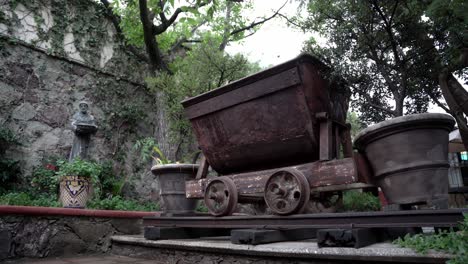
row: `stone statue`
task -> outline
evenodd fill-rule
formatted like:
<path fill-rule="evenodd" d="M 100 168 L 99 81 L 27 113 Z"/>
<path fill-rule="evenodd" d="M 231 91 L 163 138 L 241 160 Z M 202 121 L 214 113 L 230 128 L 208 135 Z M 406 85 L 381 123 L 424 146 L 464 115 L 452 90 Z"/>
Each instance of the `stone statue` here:
<path fill-rule="evenodd" d="M 91 135 L 95 133 L 97 129 L 97 125 L 95 123 L 94 117 L 88 113 L 89 105 L 86 101 L 80 101 L 79 104 L 79 111 L 73 115 L 72 120 L 72 128 L 75 133 L 74 140 L 69 159 L 70 162 L 74 160 L 76 157 L 80 157 L 82 160 L 87 158 Z"/>

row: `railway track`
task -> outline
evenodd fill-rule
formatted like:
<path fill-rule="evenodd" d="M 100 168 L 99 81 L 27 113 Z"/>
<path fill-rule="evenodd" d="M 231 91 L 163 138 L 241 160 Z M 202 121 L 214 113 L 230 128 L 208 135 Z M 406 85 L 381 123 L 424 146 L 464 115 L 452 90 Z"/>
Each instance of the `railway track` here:
<path fill-rule="evenodd" d="M 201 216 L 175 216 L 143 217 L 143 226 L 152 227 L 211 228 L 227 228 L 232 229 L 239 228 L 262 229 L 280 229 L 303 228 L 358 228 L 415 227 L 455 227 L 459 222 L 463 221 L 463 214 L 468 214 L 468 208 L 466 209 L 426 210 L 394 211 L 346 213 L 310 214 L 283 216 L 268 215 L 256 216 L 227 216 L 223 217 Z"/>

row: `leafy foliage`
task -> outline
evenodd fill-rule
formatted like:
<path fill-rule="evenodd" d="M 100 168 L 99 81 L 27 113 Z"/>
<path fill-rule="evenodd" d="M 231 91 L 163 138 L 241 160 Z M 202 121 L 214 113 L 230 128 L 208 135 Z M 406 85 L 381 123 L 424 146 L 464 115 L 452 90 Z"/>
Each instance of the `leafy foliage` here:
<path fill-rule="evenodd" d="M 98 175 L 99 183 L 101 190 L 101 197 L 99 198 L 103 198 L 121 195 L 123 187 L 127 184 L 128 176 L 116 175 L 113 166 L 113 162 L 109 160 L 102 162 L 98 164 L 101 166 L 100 174 Z"/>
<path fill-rule="evenodd" d="M 41 194 L 33 197 L 29 193 L 23 192 L 11 192 L 0 196 L 0 204 L 5 205 L 35 206 L 55 207 L 59 207 L 62 205 L 58 202 L 56 194 Z"/>
<path fill-rule="evenodd" d="M 464 221 L 459 226 L 459 231 L 443 231 L 439 233 L 430 235 L 418 234 L 412 236 L 408 234 L 403 238 L 399 238 L 393 242 L 403 247 L 409 247 L 421 253 L 426 253 L 430 250 L 434 250 L 446 252 L 454 255 L 455 257 L 447 262 L 450 264 L 463 264 L 468 263 L 468 214 L 464 214 Z"/>
<path fill-rule="evenodd" d="M 358 211 L 356 212 L 365 211 L 376 211 L 380 210 L 381 205 L 379 199 L 370 193 L 365 192 L 361 192 L 353 190 L 344 192 L 343 200 L 343 209 L 346 211 Z"/>
<path fill-rule="evenodd" d="M 155 203 L 145 202 L 147 203 L 142 203 L 134 200 L 124 199 L 120 196 L 112 196 L 114 197 L 106 198 L 101 200 L 97 199 L 89 201 L 86 207 L 91 209 L 114 210 L 137 211 L 155 211 L 159 210 L 159 206 Z"/>
<path fill-rule="evenodd" d="M 13 145 L 17 145 L 21 144 L 19 138 L 10 130 L 6 128 L 1 127 L 0 130 L 0 193 L 1 193 L 10 188 L 12 188 L 12 185 L 17 181 L 19 176 L 21 172 L 18 161 L 11 159 L 5 157 L 5 151 Z"/>
<path fill-rule="evenodd" d="M 58 161 L 59 170 L 57 175 L 61 177 L 66 176 L 77 176 L 89 178 L 95 178 L 98 182 L 98 176 L 102 170 L 101 166 L 94 162 L 82 160 L 78 158 L 70 162 L 64 160 Z"/>
<path fill-rule="evenodd" d="M 136 141 L 134 148 L 136 150 L 140 150 L 140 152 L 141 158 L 143 162 L 147 162 L 151 157 L 158 165 L 168 164 L 172 162 L 163 154 L 163 153 L 159 148 L 156 143 L 154 139 L 147 137 L 149 138 L 144 138 Z"/>
<path fill-rule="evenodd" d="M 9 145 L 18 145 L 20 144 L 20 140 L 19 139 L 11 130 L 6 128 L 0 127 L 0 152 L 5 150 L 4 147 L 6 147 Z"/>
<path fill-rule="evenodd" d="M 248 30 L 239 32 L 231 35 L 229 33 L 237 29 L 248 27 L 249 21 L 242 14 L 253 6 L 251 1 L 245 1 L 236 3 L 233 1 L 194 1 L 185 3 L 190 5 L 182 5 L 174 1 L 166 1 L 161 8 L 158 1 L 148 1 L 147 5 L 150 11 L 156 14 L 154 21 L 158 24 L 163 24 L 160 16 L 157 15 L 161 13 L 168 17 L 175 13 L 178 8 L 181 10 L 173 24 L 168 27 L 165 31 L 158 33 L 156 37 L 159 49 L 165 53 L 171 53 L 185 44 L 200 43 L 207 37 L 212 38 L 215 42 L 212 44 L 219 47 L 226 38 L 229 41 L 234 41 L 242 39 L 248 34 L 253 34 L 260 26 L 255 26 Z M 124 1 L 120 0 L 111 2 L 114 13 L 120 17 L 120 26 L 128 43 L 137 47 L 144 47 L 144 34 L 140 19 L 140 13 L 138 1 Z M 230 18 L 226 18 L 227 11 Z"/>
<path fill-rule="evenodd" d="M 33 187 L 39 192 L 42 193 L 56 193 L 58 187 L 59 179 L 56 174 L 56 168 L 55 166 L 51 164 L 47 164 L 46 166 L 41 166 L 36 168 L 33 172 L 33 177 L 31 182 Z"/>
<path fill-rule="evenodd" d="M 365 128 L 365 124 L 362 123 L 364 122 L 361 122 L 356 112 L 348 112 L 347 115 L 346 122 L 350 124 L 351 124 L 351 138 L 354 139 L 357 134 L 363 129 Z"/>
<path fill-rule="evenodd" d="M 0 193 L 1 193 L 8 189 L 12 188 L 12 185 L 17 181 L 18 177 L 21 173 L 18 161 L 10 159 L 1 158 L 0 161 Z"/>
<path fill-rule="evenodd" d="M 160 76 L 147 79 L 148 86 L 154 91 L 164 91 L 164 101 L 170 125 L 171 136 L 174 142 L 181 142 L 181 144 L 189 144 L 193 139 L 190 125 L 184 114 L 183 108 L 180 102 L 185 99 L 211 90 L 248 75 L 260 69 L 258 65 L 251 63 L 242 55 L 230 55 L 218 50 L 209 40 L 208 42 L 198 46 L 188 52 L 185 58 L 179 58 L 170 66 L 174 73 L 173 75 L 162 73 Z"/>
<path fill-rule="evenodd" d="M 442 94 L 438 88 L 438 74 L 442 68 L 453 63 L 454 58 L 460 56 L 460 49 L 466 46 L 466 15 L 461 14 L 466 8 L 464 1 L 450 1 L 450 5 L 443 1 L 368 1 L 346 0 L 334 1 L 318 0 L 309 2 L 308 8 L 309 14 L 303 25 L 306 30 L 316 31 L 329 40 L 326 44 L 320 44 L 313 38 L 304 49 L 317 55 L 335 67 L 335 74 L 343 76 L 353 89 L 353 107 L 361 113 L 361 118 L 366 122 L 378 122 L 390 117 L 413 113 L 426 112 L 430 99 L 442 106 L 444 105 L 438 100 Z"/>
<path fill-rule="evenodd" d="M 206 206 L 203 201 L 200 201 L 197 206 L 195 211 L 198 212 L 203 213 L 207 213 L 209 212 L 207 207 Z"/>
<path fill-rule="evenodd" d="M 123 199 L 120 195 L 103 199 L 94 199 L 88 202 L 87 208 L 93 209 L 110 210 L 140 211 L 155 211 L 159 210 L 159 205 L 154 203 L 146 202 L 139 202 L 135 200 L 127 199 Z M 11 192 L 0 196 L 0 205 L 34 206 L 53 207 L 59 207 L 63 206 L 58 202 L 57 194 L 46 193 L 33 195 L 26 192 Z"/>

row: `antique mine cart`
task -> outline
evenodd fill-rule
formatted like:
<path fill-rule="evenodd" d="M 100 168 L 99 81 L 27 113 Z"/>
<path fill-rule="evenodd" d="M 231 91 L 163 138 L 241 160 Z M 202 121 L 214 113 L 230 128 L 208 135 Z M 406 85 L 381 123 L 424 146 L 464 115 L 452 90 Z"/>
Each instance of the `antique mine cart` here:
<path fill-rule="evenodd" d="M 452 227 L 462 220 L 466 209 L 450 210 L 418 210 L 400 211 L 416 204 L 430 204 L 445 199 L 447 187 L 447 149 L 448 131 L 453 127 L 454 119 L 446 115 L 428 114 L 414 115 L 383 122 L 361 132 L 355 143 L 358 152 L 353 152 L 350 135 L 350 127 L 345 121 L 348 94 L 346 89 L 337 81 L 327 78 L 330 69 L 311 56 L 302 55 L 295 59 L 229 84 L 225 86 L 182 102 L 203 154 L 195 179 L 185 181 L 185 194 L 188 199 L 203 199 L 211 216 L 165 212 L 162 216 L 146 217 L 143 221 L 146 239 L 168 239 L 231 235 L 231 243 L 258 244 L 289 240 L 298 240 L 318 237 L 317 243 L 326 245 L 331 241 L 346 242 L 355 241 L 354 246 L 359 247 L 381 240 L 389 227 L 420 227 L 425 226 Z M 371 182 L 383 189 L 389 202 L 401 206 L 392 206 L 391 211 L 355 213 L 334 213 L 334 205 L 340 204 L 341 191 L 356 188 L 372 187 Z M 269 211 L 277 215 L 242 215 L 228 216 L 235 212 L 238 203 L 258 203 L 267 206 Z M 207 176 L 209 166 L 221 176 Z"/>
<path fill-rule="evenodd" d="M 182 102 L 204 156 L 196 180 L 186 182 L 186 197 L 193 199 L 203 199 L 211 214 L 217 216 L 229 215 L 233 213 L 238 203 L 265 203 L 274 214 L 286 215 L 304 212 L 327 212 L 333 209 L 332 205 L 339 197 L 336 192 L 346 189 L 369 186 L 365 183 L 369 173 L 364 162 L 359 156 L 353 155 L 349 130 L 350 126 L 345 123 L 347 108 L 347 90 L 339 82 L 327 78 L 330 69 L 312 56 L 302 55 L 295 59 L 237 81 L 207 93 L 189 99 Z M 206 178 L 208 165 L 223 177 Z"/>

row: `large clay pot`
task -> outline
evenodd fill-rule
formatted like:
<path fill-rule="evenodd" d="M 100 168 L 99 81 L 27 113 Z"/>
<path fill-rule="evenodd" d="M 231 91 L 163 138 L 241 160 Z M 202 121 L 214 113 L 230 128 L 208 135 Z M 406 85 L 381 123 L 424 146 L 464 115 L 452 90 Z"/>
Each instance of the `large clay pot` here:
<path fill-rule="evenodd" d="M 61 178 L 60 185 L 60 195 L 59 199 L 62 204 L 64 208 L 85 208 L 88 200 L 91 194 L 91 184 L 89 178 L 77 176 L 65 176 Z"/>
<path fill-rule="evenodd" d="M 194 199 L 187 199 L 185 191 L 185 181 L 194 179 L 198 169 L 198 165 L 194 164 L 168 164 L 166 165 L 156 165 L 152 167 L 152 173 L 158 177 L 159 177 L 160 189 L 160 195 L 163 205 L 163 213 L 177 215 L 175 214 L 194 214 L 198 201 Z"/>
<path fill-rule="evenodd" d="M 375 184 L 381 188 L 386 198 L 390 204 L 407 204 L 430 203 L 448 198 L 448 135 L 454 126 L 455 120 L 450 116 L 445 114 L 427 113 L 400 117 L 382 122 L 361 131 L 357 136 L 354 143 L 359 152 L 364 153 L 373 169 Z"/>

